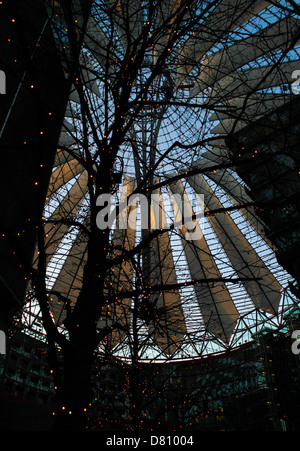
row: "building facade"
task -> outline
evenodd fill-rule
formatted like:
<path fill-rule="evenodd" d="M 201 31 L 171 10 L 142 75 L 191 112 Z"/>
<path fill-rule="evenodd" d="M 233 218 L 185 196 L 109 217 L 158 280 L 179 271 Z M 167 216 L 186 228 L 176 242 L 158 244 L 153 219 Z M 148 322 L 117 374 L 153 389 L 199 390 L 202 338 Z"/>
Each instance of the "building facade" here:
<path fill-rule="evenodd" d="M 201 359 L 161 364 L 149 363 L 140 363 L 135 368 L 124 361 L 105 359 L 99 355 L 94 368 L 93 375 L 94 398 L 89 410 L 87 429 L 91 431 L 125 431 L 136 430 L 151 431 L 155 430 L 182 431 L 297 431 L 300 427 L 300 353 L 294 352 L 292 335 L 294 331 L 300 330 L 300 313 L 297 309 L 293 314 L 286 318 L 285 325 L 280 331 L 266 330 L 259 334 L 254 341 L 244 345 L 234 351 Z M 2 430 L 51 430 L 54 418 L 56 390 L 52 378 L 51 367 L 48 362 L 46 343 L 36 336 L 31 336 L 17 329 L 9 339 L 9 353 L 1 359 L 1 403 L 0 414 Z M 135 369 L 138 375 L 138 384 L 132 384 Z"/>
<path fill-rule="evenodd" d="M 246 184 L 249 190 L 249 194 L 256 204 L 256 211 L 266 225 L 267 237 L 275 246 L 279 263 L 296 279 L 299 285 L 300 279 L 300 134 L 300 121 L 299 117 L 300 97 L 295 95 L 290 102 L 279 108 L 274 112 L 227 138 L 227 143 L 236 164 L 237 173 Z"/>

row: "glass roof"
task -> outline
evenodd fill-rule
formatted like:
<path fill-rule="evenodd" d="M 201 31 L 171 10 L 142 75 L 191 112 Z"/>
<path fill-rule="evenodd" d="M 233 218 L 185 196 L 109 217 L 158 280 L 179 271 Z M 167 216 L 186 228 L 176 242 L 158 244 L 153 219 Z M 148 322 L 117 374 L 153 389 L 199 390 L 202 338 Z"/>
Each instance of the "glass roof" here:
<path fill-rule="evenodd" d="M 113 347 L 116 355 L 129 357 L 134 333 L 133 327 L 137 327 L 140 343 L 139 354 L 141 358 L 188 358 L 229 349 L 252 338 L 254 332 L 268 324 L 275 328 L 282 322 L 282 313 L 296 302 L 287 287 L 292 278 L 278 263 L 272 245 L 265 235 L 264 226 L 256 214 L 244 183 L 238 176 L 225 143 L 225 137 L 233 130 L 238 131 L 291 100 L 292 73 L 299 63 L 298 40 L 299 19 L 290 2 L 247 1 L 174 1 L 98 0 L 93 3 L 92 13 L 84 33 L 77 78 L 73 78 L 68 53 L 68 35 L 63 16 L 58 8 L 52 16 L 54 33 L 66 72 L 73 84 L 45 206 L 45 239 L 48 256 L 48 287 L 54 321 L 62 326 L 66 313 L 64 298 L 68 298 L 74 307 L 82 282 L 82 271 L 86 259 L 87 239 L 82 230 L 89 225 L 91 200 L 88 181 L 91 176 L 86 161 L 91 157 L 96 173 L 103 161 L 103 149 L 110 144 L 118 147 L 114 169 L 121 177 L 112 194 L 116 203 L 120 202 L 122 190 L 131 184 L 145 194 L 146 181 L 152 180 L 152 190 L 162 195 L 161 209 L 168 212 L 168 222 L 174 222 L 178 206 L 173 194 L 187 195 L 188 207 L 202 218 L 193 225 L 203 232 L 200 239 L 186 240 L 180 228 L 172 228 L 151 242 L 148 248 L 148 265 L 145 271 L 145 253 L 137 251 L 132 264 L 115 267 L 119 277 L 109 282 L 108 300 L 113 293 L 117 301 L 105 307 L 98 328 L 115 321 L 129 327 L 126 334 L 116 331 L 99 345 L 101 352 Z M 140 313 L 136 322 L 134 318 L 136 295 L 141 306 L 160 306 L 156 312 L 159 324 Z M 133 242 L 137 249 L 143 238 L 141 204 L 137 204 Z M 162 287 L 158 296 L 150 289 L 159 281 Z M 131 296 L 126 300 L 122 293 L 129 282 Z M 121 236 L 125 241 L 131 232 L 127 228 Z M 111 234 L 112 244 L 116 238 L 115 228 Z M 204 195 L 204 208 L 197 200 Z M 144 284 L 151 287 L 145 296 Z M 69 225 L 61 219 L 71 219 Z M 179 285 L 174 288 L 170 281 Z"/>

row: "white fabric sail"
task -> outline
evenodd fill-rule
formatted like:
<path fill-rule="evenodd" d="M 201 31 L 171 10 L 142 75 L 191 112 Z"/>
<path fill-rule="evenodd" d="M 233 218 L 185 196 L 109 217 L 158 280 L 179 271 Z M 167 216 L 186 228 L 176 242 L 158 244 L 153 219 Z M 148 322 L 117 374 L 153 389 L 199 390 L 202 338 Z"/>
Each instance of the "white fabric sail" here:
<path fill-rule="evenodd" d="M 223 248 L 231 262 L 234 269 L 241 279 L 250 279 L 242 282 L 249 295 L 257 307 L 273 314 L 277 314 L 280 300 L 282 287 L 275 278 L 255 251 L 251 246 L 230 216 L 226 212 L 219 215 L 209 215 L 209 219 L 221 243 Z M 201 175 L 197 175 L 188 179 L 189 183 L 193 186 L 196 192 L 200 192 L 205 195 L 207 211 L 219 209 L 223 207 L 221 203 L 214 194 L 210 186 Z"/>
<path fill-rule="evenodd" d="M 50 294 L 54 320 L 61 325 L 67 314 L 66 306 L 73 309 L 81 289 L 84 265 L 87 261 L 87 238 L 83 226 L 70 245 L 66 254 L 63 244 L 70 231 L 67 222 L 58 221 L 78 215 L 88 192 L 88 181 L 95 176 L 87 171 L 85 145 L 100 165 L 102 161 L 102 144 L 114 136 L 119 149 L 115 164 L 120 164 L 120 170 L 113 170 L 115 194 L 126 197 L 139 187 L 154 194 L 167 193 L 172 203 L 175 218 L 180 216 L 181 203 L 175 195 L 186 196 L 186 207 L 191 218 L 195 212 L 189 193 L 204 195 L 209 231 L 202 233 L 201 221 L 193 219 L 191 229 L 185 223 L 179 230 L 164 230 L 142 250 L 139 246 L 142 237 L 149 236 L 141 230 L 142 215 L 139 204 L 129 205 L 130 221 L 124 228 L 116 226 L 111 235 L 115 248 L 111 258 L 116 258 L 137 245 L 137 253 L 108 271 L 106 287 L 107 305 L 103 306 L 98 328 L 109 331 L 104 345 L 110 352 L 124 343 L 131 343 L 134 314 L 138 311 L 139 334 L 164 356 L 178 355 L 191 344 L 198 351 L 208 339 L 228 349 L 241 331 L 242 324 L 250 323 L 256 326 L 252 314 L 263 315 L 263 319 L 278 315 L 284 286 L 290 278 L 275 261 L 274 248 L 266 236 L 265 226 L 257 214 L 245 184 L 241 184 L 231 160 L 225 139 L 230 132 L 240 130 L 256 120 L 284 105 L 292 99 L 293 72 L 298 70 L 299 20 L 285 9 L 280 9 L 278 3 L 261 0 L 221 0 L 217 2 L 184 2 L 180 0 L 169 0 L 150 4 L 141 0 L 103 0 L 95 3 L 84 34 L 79 73 L 84 90 L 79 95 L 75 81 L 72 87 L 47 195 L 47 206 L 53 207 L 45 222 L 45 239 L 48 267 L 54 279 Z M 262 257 L 234 217 L 227 213 L 216 186 L 238 211 L 253 234 L 264 243 L 266 258 Z M 229 279 L 225 284 L 213 247 L 221 246 L 232 276 L 242 281 L 233 289 Z M 159 229 L 166 218 L 164 197 L 158 204 L 160 215 L 151 205 L 149 233 Z M 125 117 L 118 117 L 118 110 L 128 90 L 130 106 Z M 122 143 L 118 142 L 119 129 L 114 122 L 115 117 L 128 128 Z M 144 45 L 145 52 L 135 81 L 127 69 L 134 70 Z M 83 124 L 82 115 L 89 104 L 95 127 L 89 127 L 89 119 Z M 188 294 L 181 286 L 183 273 L 191 290 Z M 136 115 L 135 106 L 143 102 Z M 159 185 L 152 191 L 151 182 Z M 174 240 L 180 250 L 175 252 Z M 162 58 L 169 54 L 163 65 Z M 192 324 L 192 334 L 187 324 Z"/>
<path fill-rule="evenodd" d="M 190 232 L 184 225 L 180 231 L 183 245 L 191 275 L 191 279 L 200 282 L 195 287 L 198 303 L 205 323 L 208 330 L 228 343 L 238 318 L 238 314 L 233 301 L 224 283 L 219 281 L 222 277 L 219 271 L 200 228 L 199 224 L 195 220 L 195 228 L 192 234 L 200 238 L 191 238 L 186 239 L 186 235 L 190 236 Z M 178 194 L 183 197 L 185 193 L 182 182 L 178 182 L 170 184 L 170 188 L 173 194 Z M 173 205 L 176 217 L 180 212 L 180 206 L 177 201 L 176 196 Z M 187 199 L 184 204 L 189 210 L 193 210 Z M 215 279 L 217 282 L 211 284 L 205 281 L 208 279 Z M 192 211 L 189 216 L 192 217 Z"/>

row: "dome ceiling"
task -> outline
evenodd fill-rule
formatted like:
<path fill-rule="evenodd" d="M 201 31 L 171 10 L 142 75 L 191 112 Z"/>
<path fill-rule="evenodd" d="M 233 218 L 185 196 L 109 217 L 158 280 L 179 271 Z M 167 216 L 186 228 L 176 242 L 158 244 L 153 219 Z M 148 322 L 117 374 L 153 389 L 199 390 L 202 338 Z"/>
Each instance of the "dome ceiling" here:
<path fill-rule="evenodd" d="M 236 174 L 225 139 L 229 133 L 242 130 L 254 121 L 291 100 L 292 73 L 300 66 L 297 52 L 299 21 L 289 11 L 267 1 L 225 0 L 214 2 L 188 2 L 190 8 L 182 9 L 183 1 L 173 0 L 158 2 L 152 15 L 147 1 L 127 0 L 94 2 L 92 15 L 89 20 L 80 57 L 83 94 L 73 85 L 47 196 L 45 237 L 48 268 L 48 283 L 54 320 L 62 325 L 66 315 L 66 298 L 74 306 L 81 288 L 84 265 L 87 259 L 87 230 L 89 226 L 89 175 L 84 165 L 86 144 L 97 163 L 99 143 L 111 137 L 116 114 L 114 92 L 121 82 L 118 77 L 133 47 L 137 56 L 143 52 L 143 61 L 132 82 L 130 99 L 133 105 L 142 85 L 147 87 L 145 106 L 132 121 L 132 110 L 128 116 L 128 128 L 125 141 L 120 144 L 115 171 L 120 178 L 116 183 L 113 195 L 117 202 L 135 192 L 143 192 L 148 177 L 159 200 L 159 219 L 152 208 L 150 212 L 152 230 L 160 229 L 162 219 L 173 224 L 180 208 L 177 195 L 185 196 L 188 211 L 199 219 L 193 222 L 192 232 L 184 227 L 173 227 L 153 239 L 147 248 L 130 260 L 121 263 L 107 274 L 107 305 L 103 310 L 98 328 L 119 324 L 102 344 L 121 353 L 123 344 L 129 340 L 126 330 L 133 330 L 135 298 L 139 298 L 138 324 L 141 342 L 149 343 L 148 337 L 159 355 L 187 355 L 200 354 L 233 346 L 261 322 L 276 320 L 285 305 L 285 289 L 291 277 L 280 267 L 245 185 Z M 133 203 L 127 207 L 131 223 L 125 228 L 112 229 L 113 256 L 120 255 L 120 247 L 130 251 L 143 237 L 141 208 Z M 98 143 L 90 123 L 88 134 L 84 133 L 82 96 L 89 102 L 91 119 L 97 131 Z M 55 24 L 58 48 L 62 47 L 58 18 Z M 142 39 L 149 20 L 149 43 Z M 75 221 L 82 224 L 82 228 L 74 227 Z M 164 60 L 163 70 L 156 70 Z"/>

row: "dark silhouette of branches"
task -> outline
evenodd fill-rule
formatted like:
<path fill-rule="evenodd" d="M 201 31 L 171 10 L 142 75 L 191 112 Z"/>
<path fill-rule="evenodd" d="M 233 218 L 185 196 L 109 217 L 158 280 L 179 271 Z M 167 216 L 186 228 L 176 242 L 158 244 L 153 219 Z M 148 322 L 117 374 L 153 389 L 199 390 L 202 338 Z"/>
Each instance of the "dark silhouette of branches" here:
<path fill-rule="evenodd" d="M 261 9 L 252 11 L 253 2 L 240 1 L 229 7 L 231 17 L 222 12 L 223 2 L 194 0 L 143 2 L 113 0 L 86 2 L 92 11 L 84 21 L 79 1 L 62 0 L 47 2 L 53 32 L 62 67 L 71 87 L 70 97 L 43 214 L 36 224 L 37 242 L 34 266 L 27 270 L 34 294 L 39 302 L 53 362 L 58 344 L 63 354 L 63 378 L 59 381 L 57 365 L 53 365 L 59 389 L 56 427 L 60 429 L 84 429 L 92 392 L 91 374 L 99 346 L 103 347 L 105 356 L 113 360 L 113 348 L 125 342 L 131 362 L 129 373 L 130 410 L 133 424 L 141 425 L 145 387 L 140 380 L 140 359 L 147 343 L 153 343 L 168 360 L 179 349 L 186 333 L 184 308 L 196 299 L 201 312 L 203 328 L 218 341 L 228 343 L 239 315 L 227 287 L 243 285 L 258 309 L 264 304 L 254 296 L 258 284 L 266 298 L 270 297 L 268 283 L 269 271 L 260 275 L 256 270 L 261 261 L 229 214 L 243 210 L 250 225 L 257 207 L 233 173 L 239 159 L 231 157 L 226 146 L 251 103 L 251 98 L 280 66 L 299 39 L 299 33 L 294 33 L 284 47 L 273 66 L 246 94 L 239 110 L 230 104 L 231 97 L 220 103 L 211 97 L 219 81 L 236 73 L 243 79 L 242 66 L 250 71 L 252 60 L 248 61 L 238 45 L 251 50 L 254 60 L 268 56 L 268 48 L 272 54 L 272 35 L 263 30 L 257 34 L 246 25 Z M 160 217 L 156 218 L 149 201 L 150 224 L 137 235 L 138 211 L 137 206 L 128 206 L 134 226 L 98 228 L 97 217 L 105 206 L 99 207 L 97 201 L 101 195 L 124 196 L 128 199 L 135 194 L 144 194 L 150 202 L 152 194 L 167 190 L 188 190 L 192 180 L 205 188 L 207 178 L 215 183 L 215 187 L 207 190 L 206 200 L 211 203 L 203 213 L 216 235 L 215 244 L 220 240 L 234 269 L 223 276 L 216 262 L 224 264 L 221 253 L 212 253 L 202 235 L 188 240 L 185 226 L 178 231 L 173 224 L 166 230 L 160 226 L 165 205 L 160 204 Z M 210 112 L 235 121 L 228 133 L 214 133 L 209 118 Z M 293 1 L 279 11 L 284 20 L 299 7 Z M 230 205 L 218 201 L 218 190 L 233 192 Z M 188 202 L 194 229 L 198 230 L 197 214 Z M 171 241 L 176 238 L 180 243 L 181 249 L 174 255 Z M 181 300 L 181 289 L 190 287 L 192 294 Z M 182 256 L 186 259 L 188 271 L 181 270 Z M 48 273 L 55 265 L 52 275 L 50 287 Z M 249 112 L 249 124 L 257 119 Z M 273 299 L 266 303 L 272 312 Z M 224 58 L 229 67 L 222 67 Z M 131 192 L 122 193 L 124 186 Z M 179 206 L 173 205 L 173 214 Z M 229 18 L 237 22 L 236 28 Z M 123 216 L 120 210 L 117 221 Z"/>

